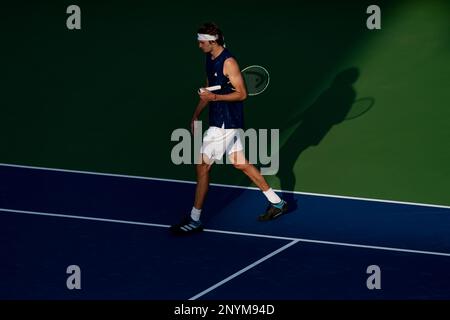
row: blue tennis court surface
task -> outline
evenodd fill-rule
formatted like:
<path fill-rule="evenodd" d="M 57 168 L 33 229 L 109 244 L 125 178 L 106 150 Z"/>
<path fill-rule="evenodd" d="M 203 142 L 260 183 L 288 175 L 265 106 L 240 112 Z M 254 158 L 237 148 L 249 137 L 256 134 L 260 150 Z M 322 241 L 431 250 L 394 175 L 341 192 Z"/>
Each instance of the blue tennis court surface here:
<path fill-rule="evenodd" d="M 202 218 L 207 228 L 205 232 L 187 237 L 175 237 L 168 232 L 168 226 L 179 221 L 191 208 L 196 184 L 186 182 L 15 166 L 0 164 L 0 299 L 75 299 L 216 300 L 245 299 L 255 300 L 338 299 L 450 299 L 450 208 L 442 206 L 418 205 L 294 193 L 298 209 L 271 222 L 259 222 L 255 219 L 265 209 L 266 199 L 257 189 L 211 185 Z M 81 268 L 81 289 L 68 290 L 66 269 L 72 264 Z M 380 268 L 381 289 L 367 289 L 369 275 L 366 271 L 371 264 Z"/>

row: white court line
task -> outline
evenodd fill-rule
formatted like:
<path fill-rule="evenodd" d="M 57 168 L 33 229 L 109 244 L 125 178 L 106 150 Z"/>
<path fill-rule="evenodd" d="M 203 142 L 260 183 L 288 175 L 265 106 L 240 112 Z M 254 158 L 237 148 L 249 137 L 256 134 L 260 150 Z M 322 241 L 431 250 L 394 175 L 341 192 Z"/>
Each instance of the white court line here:
<path fill-rule="evenodd" d="M 275 255 L 283 251 L 293 245 L 300 241 L 298 240 L 294 240 L 289 243 L 258 260 L 228 277 L 201 292 L 190 298 L 187 300 L 195 300 L 213 290 L 231 280 L 261 263 Z"/>
<path fill-rule="evenodd" d="M 259 234 L 239 232 L 210 229 L 203 230 L 206 232 L 245 236 L 271 239 L 293 241 L 297 241 L 310 243 L 331 245 L 338 246 L 350 247 L 379 250 L 399 252 L 421 254 L 443 256 L 450 257 L 450 253 L 437 252 L 390 247 L 367 245 L 338 242 L 310 239 L 278 236 Z M 109 222 L 126 224 L 168 228 L 169 225 L 149 223 L 132 221 L 111 219 L 90 217 L 86 216 L 71 215 L 51 213 L 40 212 L 20 210 L 0 208 L 0 212 L 19 213 L 34 215 L 57 217 L 66 218 L 87 220 Z"/>
<path fill-rule="evenodd" d="M 134 221 L 118 220 L 114 219 L 98 218 L 85 216 L 71 215 L 51 213 L 39 212 L 31 211 L 19 210 L 0 208 L 0 212 L 2 211 L 12 213 L 20 213 L 24 214 L 56 217 L 74 219 L 87 220 L 96 221 L 109 222 L 134 225 L 139 225 L 157 227 L 163 227 L 167 228 L 170 227 L 169 225 L 149 223 L 140 222 Z"/>
<path fill-rule="evenodd" d="M 0 166 L 7 167 L 19 168 L 37 170 L 51 171 L 82 174 L 103 176 L 147 180 L 168 182 L 192 184 L 196 184 L 196 181 L 191 181 L 159 178 L 130 175 L 116 174 L 96 172 L 74 170 L 53 168 L 21 165 L 13 164 L 0 163 Z M 326 194 L 295 191 L 289 191 L 278 189 L 274 189 L 274 191 L 286 193 L 290 193 L 304 195 L 327 197 L 336 198 L 377 202 L 399 204 L 418 206 L 422 206 L 439 208 L 450 209 L 450 206 L 431 204 L 410 202 L 389 200 L 382 199 L 368 198 L 347 196 Z M 258 187 L 249 187 L 233 185 L 210 183 L 210 185 L 214 186 L 252 190 L 260 190 Z"/>

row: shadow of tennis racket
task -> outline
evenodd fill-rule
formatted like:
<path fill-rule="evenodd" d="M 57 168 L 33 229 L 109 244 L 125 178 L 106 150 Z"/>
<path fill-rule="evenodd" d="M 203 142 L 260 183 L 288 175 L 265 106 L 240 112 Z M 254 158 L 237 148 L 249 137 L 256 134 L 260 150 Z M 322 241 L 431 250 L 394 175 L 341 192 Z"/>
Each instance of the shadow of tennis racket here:
<path fill-rule="evenodd" d="M 352 120 L 358 118 L 362 116 L 370 110 L 373 106 L 375 102 L 375 99 L 371 97 L 363 97 L 365 98 L 360 98 L 355 100 L 352 105 L 351 108 L 346 116 L 344 120 L 346 121 L 348 120 Z"/>

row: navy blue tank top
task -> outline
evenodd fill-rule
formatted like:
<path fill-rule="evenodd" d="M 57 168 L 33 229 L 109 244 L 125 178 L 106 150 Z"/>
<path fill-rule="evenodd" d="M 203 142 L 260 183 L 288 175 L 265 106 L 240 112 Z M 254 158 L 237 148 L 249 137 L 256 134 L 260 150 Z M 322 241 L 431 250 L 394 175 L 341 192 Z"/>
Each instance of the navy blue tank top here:
<path fill-rule="evenodd" d="M 229 102 L 227 101 L 210 101 L 209 106 L 209 126 L 223 127 L 227 129 L 234 128 L 243 128 L 243 101 L 237 101 Z M 225 60 L 233 56 L 225 47 L 221 54 L 214 59 L 210 59 L 212 58 L 211 54 L 206 54 L 206 70 L 209 86 L 219 85 L 223 88 L 213 93 L 222 94 L 228 94 L 233 92 L 233 86 L 229 83 L 229 79 L 223 74 L 223 68 Z"/>

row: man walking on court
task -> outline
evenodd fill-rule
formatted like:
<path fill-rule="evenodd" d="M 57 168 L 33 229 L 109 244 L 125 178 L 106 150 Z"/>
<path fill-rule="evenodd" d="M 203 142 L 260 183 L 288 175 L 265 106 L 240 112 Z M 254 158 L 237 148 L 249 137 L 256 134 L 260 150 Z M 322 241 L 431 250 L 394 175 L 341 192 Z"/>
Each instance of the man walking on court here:
<path fill-rule="evenodd" d="M 287 203 L 275 193 L 255 166 L 248 162 L 243 152 L 244 150 L 238 130 L 243 128 L 243 102 L 247 97 L 246 88 L 237 61 L 225 46 L 222 31 L 213 23 L 205 23 L 198 31 L 197 36 L 199 47 L 206 55 L 206 68 L 207 78 L 206 87 L 220 85 L 220 89 L 213 92 L 203 89 L 199 94 L 200 99 L 193 116 L 190 129 L 194 132 L 194 125 L 204 108 L 209 105 L 209 128 L 205 133 L 200 151 L 201 163 L 196 165 L 197 182 L 194 205 L 190 214 L 179 224 L 171 226 L 171 231 L 177 234 L 187 234 L 204 230 L 200 218 L 204 201 L 208 190 L 210 169 L 215 160 L 220 160 L 225 153 L 235 168 L 245 173 L 267 198 L 269 202 L 266 212 L 258 217 L 259 221 L 271 220 L 287 212 Z"/>

